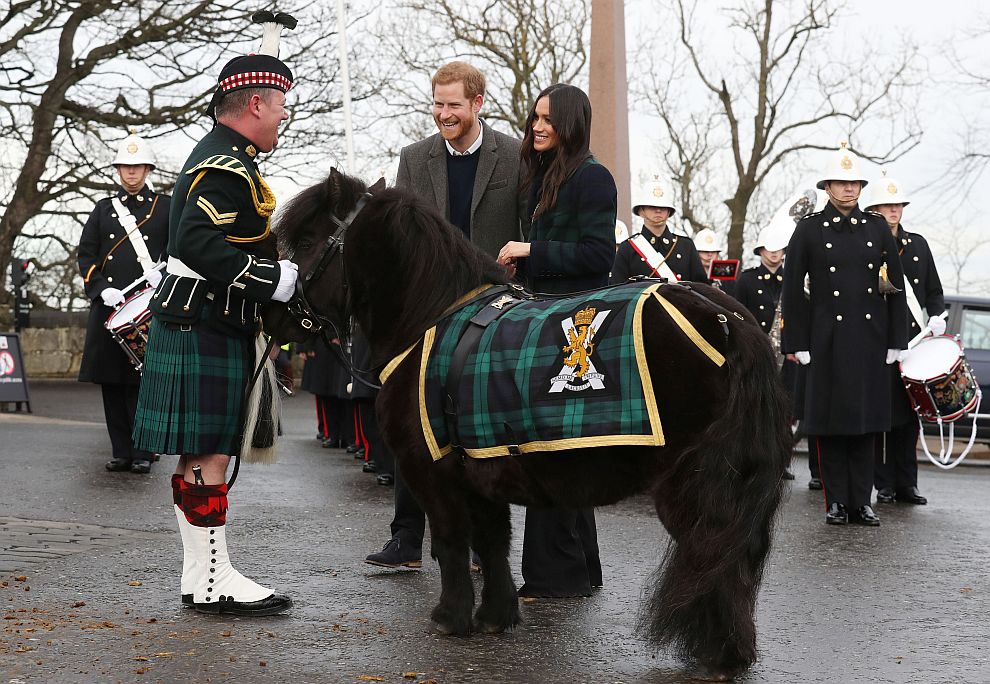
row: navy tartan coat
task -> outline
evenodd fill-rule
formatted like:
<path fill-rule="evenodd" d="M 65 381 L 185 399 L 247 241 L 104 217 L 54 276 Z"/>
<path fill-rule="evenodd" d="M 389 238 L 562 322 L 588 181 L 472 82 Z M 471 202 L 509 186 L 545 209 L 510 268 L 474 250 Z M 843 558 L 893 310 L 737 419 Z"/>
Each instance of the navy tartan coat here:
<path fill-rule="evenodd" d="M 593 158 L 588 158 L 561 187 L 555 206 L 533 220 L 530 231 L 530 256 L 519 263 L 526 285 L 531 291 L 549 293 L 569 293 L 606 286 L 615 253 L 614 235 L 617 206 L 617 191 L 611 172 Z M 531 216 L 535 213 L 543 179 L 542 171 L 535 177 L 529 192 L 529 211 Z"/>
<path fill-rule="evenodd" d="M 811 363 L 804 368 L 807 380 L 803 414 L 805 431 L 810 435 L 860 435 L 889 431 L 891 424 L 890 370 L 885 362 L 887 349 L 906 349 L 907 309 L 903 291 L 885 297 L 877 291 L 881 264 L 886 263 L 890 282 L 898 286 L 904 279 L 893 236 L 882 217 L 856 208 L 846 218 L 829 202 L 822 211 L 808 215 L 797 224 L 787 249 L 787 262 L 782 293 L 782 344 L 784 352 L 810 351 Z M 805 276 L 809 279 L 810 299 L 804 296 Z"/>

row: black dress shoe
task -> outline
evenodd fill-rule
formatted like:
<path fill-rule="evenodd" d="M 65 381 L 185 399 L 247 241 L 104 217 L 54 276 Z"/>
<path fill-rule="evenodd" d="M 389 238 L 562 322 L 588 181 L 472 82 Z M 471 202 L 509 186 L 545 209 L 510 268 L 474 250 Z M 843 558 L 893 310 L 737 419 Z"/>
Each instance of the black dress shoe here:
<path fill-rule="evenodd" d="M 354 452 L 354 458 L 357 460 L 364 460 L 366 452 L 363 447 L 359 447 L 357 451 Z"/>
<path fill-rule="evenodd" d="M 251 602 L 239 602 L 230 597 L 221 596 L 216 603 L 197 603 L 193 605 L 198 612 L 216 614 L 226 614 L 242 616 L 265 616 L 280 613 L 292 607 L 292 599 L 286 596 L 273 594 L 267 598 Z"/>
<path fill-rule="evenodd" d="M 920 492 L 916 486 L 911 487 L 901 488 L 896 489 L 896 500 L 899 502 L 903 502 L 918 505 L 927 505 L 927 498 L 920 494 Z"/>
<path fill-rule="evenodd" d="M 876 499 L 878 503 L 894 503 L 895 499 L 895 493 L 893 488 L 885 487 L 878 490 L 877 493 Z"/>
<path fill-rule="evenodd" d="M 129 471 L 133 463 L 129 460 L 115 457 L 106 463 L 105 466 L 106 470 L 113 472 Z"/>
<path fill-rule="evenodd" d="M 387 486 L 392 486 L 394 482 L 394 475 L 387 473 L 382 473 L 377 476 L 376 480 L 378 485 Z"/>
<path fill-rule="evenodd" d="M 865 505 L 856 509 L 856 510 L 850 518 L 852 522 L 863 525 L 870 526 L 880 526 L 880 520 L 870 505 Z"/>
<path fill-rule="evenodd" d="M 350 444 L 345 449 L 346 453 L 352 454 L 356 452 L 361 448 L 359 445 L 355 444 Z"/>
<path fill-rule="evenodd" d="M 849 519 L 846 508 L 843 504 L 833 503 L 829 507 L 826 516 L 826 523 L 836 525 L 846 525 Z"/>
<path fill-rule="evenodd" d="M 375 461 L 369 461 L 371 460 L 365 462 L 362 466 L 362 471 L 366 473 L 377 473 L 377 465 Z"/>
<path fill-rule="evenodd" d="M 819 478 L 811 478 L 808 483 L 808 488 L 811 490 L 822 490 L 823 488 L 822 480 Z"/>
<path fill-rule="evenodd" d="M 787 480 L 794 480 L 795 476 L 789 469 L 785 469 L 785 470 L 782 476 L 782 479 Z"/>
<path fill-rule="evenodd" d="M 142 474 L 146 474 L 150 472 L 151 468 L 151 462 L 148 460 L 134 460 L 131 465 L 130 469 L 132 473 Z"/>
<path fill-rule="evenodd" d="M 415 549 L 403 546 L 400 539 L 394 537 L 386 543 L 381 552 L 367 556 L 365 562 L 377 566 L 392 568 L 404 567 L 409 568 L 422 568 L 422 558 L 421 549 Z"/>

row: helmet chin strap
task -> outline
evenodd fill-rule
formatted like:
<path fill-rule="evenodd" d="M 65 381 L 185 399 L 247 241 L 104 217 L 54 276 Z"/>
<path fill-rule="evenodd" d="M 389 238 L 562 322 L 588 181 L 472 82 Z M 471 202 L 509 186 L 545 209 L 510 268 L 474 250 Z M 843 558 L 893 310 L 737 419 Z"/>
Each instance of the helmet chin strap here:
<path fill-rule="evenodd" d="M 844 200 L 840 200 L 833 195 L 830 188 L 830 184 L 826 184 L 825 191 L 828 196 L 837 206 L 841 206 L 841 205 Z M 856 197 L 851 201 L 855 204 L 859 199 L 861 193 L 857 193 Z"/>

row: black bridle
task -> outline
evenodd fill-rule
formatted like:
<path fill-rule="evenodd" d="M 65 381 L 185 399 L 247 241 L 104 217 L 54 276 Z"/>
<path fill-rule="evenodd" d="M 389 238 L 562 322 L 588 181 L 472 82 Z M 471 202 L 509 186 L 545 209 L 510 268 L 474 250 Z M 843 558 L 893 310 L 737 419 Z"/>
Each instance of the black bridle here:
<path fill-rule="evenodd" d="M 338 327 L 338 321 L 344 326 L 350 319 L 348 288 L 348 283 L 344 266 L 341 263 L 341 290 L 343 294 L 343 309 L 336 310 L 337 318 L 319 314 L 309 302 L 305 288 L 319 279 L 337 256 L 343 256 L 346 233 L 373 195 L 365 191 L 358 199 L 354 207 L 343 220 L 331 214 L 331 219 L 338 228 L 328 237 L 319 256 L 310 269 L 296 280 L 295 291 L 287 306 L 288 315 L 310 334 L 319 335 L 350 373 L 355 380 L 373 389 L 380 389 L 380 387 L 364 379 L 363 374 L 370 371 L 355 368 L 348 354 L 343 352 L 344 344 L 350 337 L 348 330 L 341 331 Z M 334 339 L 338 340 L 337 344 L 331 343 Z"/>

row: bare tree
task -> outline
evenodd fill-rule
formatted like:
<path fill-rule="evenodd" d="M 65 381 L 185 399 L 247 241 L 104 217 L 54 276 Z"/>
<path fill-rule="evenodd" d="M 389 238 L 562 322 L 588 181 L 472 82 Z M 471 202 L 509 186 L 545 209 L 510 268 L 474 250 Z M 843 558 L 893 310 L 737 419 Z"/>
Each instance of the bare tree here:
<path fill-rule="evenodd" d="M 232 57 L 255 50 L 260 34 L 239 0 L 25 0 L 12 2 L 0 19 L 0 138 L 6 145 L 0 154 L 0 273 L 6 275 L 16 241 L 51 271 L 44 286 L 56 305 L 70 306 L 79 286 L 75 271 L 75 242 L 73 238 L 98 197 L 110 190 L 114 181 L 107 166 L 109 149 L 132 128 L 143 135 L 171 140 L 178 136 L 199 137 L 213 124 L 204 115 L 222 64 Z M 313 175 L 314 163 L 325 173 L 327 154 L 338 146 L 339 128 L 328 124 L 327 117 L 340 108 L 334 16 L 320 3 L 297 14 L 301 25 L 283 41 L 282 58 L 293 68 L 297 85 L 290 96 L 291 121 L 274 161 L 276 173 Z M 11 299 L 4 277 L 0 279 L 0 316 L 6 316 Z M 175 178 L 162 168 L 157 177 L 167 190 Z M 358 101 L 372 93 L 373 85 L 353 95 Z"/>
<path fill-rule="evenodd" d="M 856 55 L 856 63 L 841 63 L 827 42 L 841 10 L 832 0 L 807 0 L 788 4 L 800 8 L 792 11 L 773 0 L 752 0 L 722 11 L 735 37 L 734 54 L 713 53 L 711 32 L 697 33 L 695 17 L 699 5 L 674 0 L 672 8 L 677 45 L 664 69 L 639 69 L 650 75 L 639 88 L 662 122 L 668 142 L 665 164 L 682 190 L 682 214 L 694 228 L 711 225 L 717 210 L 711 205 L 713 181 L 730 185 L 729 194 L 720 196 L 729 216 L 729 257 L 741 258 L 746 224 L 756 195 L 771 174 L 803 151 L 834 149 L 841 134 L 862 157 L 879 162 L 893 162 L 920 141 L 920 129 L 903 100 L 904 91 L 914 85 L 909 77 L 916 50 L 908 46 L 894 60 L 884 60 L 867 46 Z M 701 109 L 684 106 L 684 100 L 698 93 L 708 105 Z M 887 130 L 882 130 L 878 122 L 887 122 Z M 860 137 L 870 143 L 857 146 Z M 682 94 L 680 103 L 673 93 Z"/>
<path fill-rule="evenodd" d="M 423 111 L 430 98 L 428 87 L 430 76 L 446 61 L 464 59 L 481 69 L 489 82 L 484 115 L 489 122 L 500 122 L 519 135 L 536 96 L 545 86 L 558 82 L 575 82 L 582 78 L 587 57 L 585 40 L 590 17 L 586 1 L 548 0 L 399 0 L 397 8 L 389 12 L 390 18 L 378 32 L 382 42 L 383 68 L 407 75 L 390 83 L 391 116 L 400 118 L 409 137 L 420 137 L 429 130 L 429 121 L 408 116 L 410 112 Z"/>

